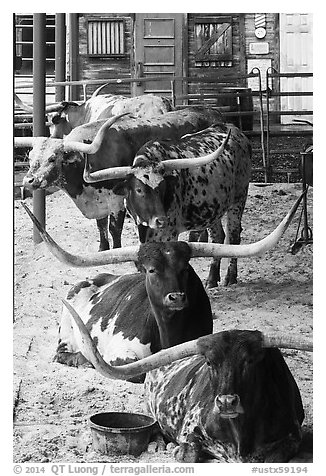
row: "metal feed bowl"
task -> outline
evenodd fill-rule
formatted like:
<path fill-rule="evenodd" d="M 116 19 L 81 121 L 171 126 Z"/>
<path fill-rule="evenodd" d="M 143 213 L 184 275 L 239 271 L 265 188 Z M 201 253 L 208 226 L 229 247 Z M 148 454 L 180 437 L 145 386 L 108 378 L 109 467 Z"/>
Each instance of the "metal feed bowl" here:
<path fill-rule="evenodd" d="M 91 429 L 93 441 L 93 448 L 103 454 L 108 455 L 113 455 L 130 454 L 134 456 L 138 456 L 147 449 L 151 436 L 156 425 L 155 419 L 147 415 L 141 414 L 122 412 L 97 413 L 89 418 L 89 424 Z"/>

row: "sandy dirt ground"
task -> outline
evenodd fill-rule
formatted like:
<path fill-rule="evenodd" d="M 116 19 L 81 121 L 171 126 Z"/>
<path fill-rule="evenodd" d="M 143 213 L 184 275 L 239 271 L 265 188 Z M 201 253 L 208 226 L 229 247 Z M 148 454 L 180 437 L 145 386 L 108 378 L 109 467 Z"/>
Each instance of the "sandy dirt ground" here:
<path fill-rule="evenodd" d="M 71 285 L 86 277 L 94 276 L 104 269 L 70 269 L 57 261 L 47 250 L 44 244 L 33 246 L 31 222 L 17 199 L 15 205 L 15 311 L 14 334 L 14 462 L 21 462 L 173 462 L 173 445 L 163 447 L 154 443 L 138 458 L 127 456 L 103 456 L 92 448 L 88 419 L 90 415 L 105 411 L 122 411 L 145 412 L 145 404 L 142 385 L 104 379 L 92 369 L 75 369 L 52 362 L 57 343 L 57 330 L 61 312 L 61 298 L 65 297 Z M 298 215 L 277 246 L 260 258 L 239 260 L 239 283 L 230 287 L 221 287 L 208 291 L 214 314 L 214 331 L 234 328 L 284 332 L 312 336 L 313 313 L 312 302 L 312 245 L 308 245 L 294 256 L 289 251 L 290 245 L 294 242 L 298 225 Z M 300 194 L 301 184 L 282 184 L 265 187 L 251 185 L 243 220 L 242 242 L 246 243 L 262 238 L 277 225 Z M 98 237 L 95 222 L 85 219 L 66 195 L 60 191 L 47 197 L 47 230 L 64 248 L 73 252 L 97 251 Z M 312 462 L 312 355 L 307 352 L 284 351 L 285 358 L 299 385 L 305 410 L 304 441 L 301 451 L 294 461 Z M 134 224 L 127 218 L 123 235 L 123 245 L 137 243 Z M 209 259 L 195 259 L 192 264 L 203 281 L 208 273 Z M 136 271 L 132 262 L 116 266 L 107 266 L 108 271 L 118 274 Z M 309 223 L 312 227 L 312 190 L 308 191 Z M 30 207 L 32 201 L 29 197 L 26 201 Z"/>

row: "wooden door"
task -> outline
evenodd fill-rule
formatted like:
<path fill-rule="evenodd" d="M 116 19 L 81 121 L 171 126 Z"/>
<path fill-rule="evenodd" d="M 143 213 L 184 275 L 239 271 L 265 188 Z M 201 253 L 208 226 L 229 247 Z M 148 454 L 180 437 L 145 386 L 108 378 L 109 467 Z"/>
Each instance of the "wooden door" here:
<path fill-rule="evenodd" d="M 164 76 L 170 75 L 183 76 L 183 63 L 182 59 L 183 49 L 184 14 L 156 13 L 145 13 L 143 14 L 136 14 L 135 21 L 135 66 L 137 75 L 148 78 L 159 75 Z M 169 79 L 137 83 L 134 88 L 134 94 L 155 93 L 169 96 L 171 92 L 171 84 Z M 182 88 L 182 84 L 179 80 L 176 84 L 177 88 L 176 93 L 181 94 Z"/>
<path fill-rule="evenodd" d="M 280 72 L 293 73 L 302 72 L 313 73 L 312 28 L 312 14 L 293 13 L 289 14 L 280 14 Z M 312 96 L 286 96 L 281 98 L 281 104 L 282 110 L 288 111 L 303 110 L 312 111 L 313 107 L 313 101 Z M 292 78 L 281 78 L 281 91 L 312 91 L 313 85 L 312 78 L 303 78 L 296 77 Z M 292 123 L 294 118 L 310 120 L 313 118 L 309 115 L 303 116 L 288 115 L 290 116 L 282 116 L 282 123 Z"/>

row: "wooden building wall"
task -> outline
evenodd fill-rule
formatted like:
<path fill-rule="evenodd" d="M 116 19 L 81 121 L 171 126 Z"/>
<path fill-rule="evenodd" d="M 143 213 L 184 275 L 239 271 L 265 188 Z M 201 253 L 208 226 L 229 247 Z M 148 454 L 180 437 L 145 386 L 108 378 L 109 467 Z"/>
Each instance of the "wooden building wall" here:
<path fill-rule="evenodd" d="M 255 13 L 225 13 L 221 14 L 215 13 L 188 13 L 187 18 L 187 23 L 184 54 L 186 55 L 184 62 L 187 76 L 192 78 L 205 78 L 224 73 L 235 75 L 245 74 L 250 71 L 252 65 L 264 68 L 269 64 L 275 68 L 279 69 L 279 15 L 274 13 L 265 13 L 266 25 L 266 37 L 259 40 L 255 35 Z M 86 13 L 79 15 L 79 23 L 80 79 L 88 79 L 127 78 L 133 74 L 134 66 L 134 35 L 135 13 Z M 198 46 L 198 40 L 196 36 L 196 24 L 200 18 L 208 22 L 215 19 L 231 17 L 232 27 L 232 64 L 222 66 L 217 63 L 205 64 L 205 62 L 200 66 L 195 57 Z M 89 57 L 87 50 L 87 25 L 88 19 L 97 19 L 109 18 L 123 18 L 125 26 L 125 48 L 126 54 L 122 57 L 115 58 L 109 57 Z M 104 91 L 110 93 L 130 95 L 131 89 L 129 84 L 123 83 L 119 85 L 109 86 Z M 250 87 L 255 85 L 243 79 L 236 79 L 235 86 Z M 268 44 L 268 53 L 260 53 L 262 43 Z M 97 86 L 89 86 L 87 91 L 88 97 Z M 192 92 L 190 84 L 187 92 Z"/>
<path fill-rule="evenodd" d="M 131 78 L 131 62 L 133 59 L 133 40 L 134 14 L 124 13 L 88 13 L 79 15 L 79 25 L 80 79 L 90 79 Z M 92 57 L 88 55 L 87 44 L 87 24 L 89 19 L 104 19 L 107 18 L 116 18 L 123 19 L 125 28 L 125 33 L 124 37 L 125 43 L 125 55 L 120 57 Z M 110 85 L 105 88 L 104 92 L 117 94 L 130 95 L 130 83 L 122 83 L 115 85 Z M 98 86 L 87 86 L 87 95 L 89 96 Z"/>

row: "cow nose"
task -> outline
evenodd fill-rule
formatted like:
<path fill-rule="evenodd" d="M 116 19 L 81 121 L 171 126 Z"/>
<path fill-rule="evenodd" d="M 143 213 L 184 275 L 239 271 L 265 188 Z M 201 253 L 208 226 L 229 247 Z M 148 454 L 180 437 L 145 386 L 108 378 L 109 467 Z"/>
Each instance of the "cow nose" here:
<path fill-rule="evenodd" d="M 241 405 L 239 396 L 235 394 L 225 394 L 223 395 L 218 395 L 215 400 L 215 408 L 220 416 L 223 418 L 235 418 L 239 414 L 244 412 L 242 405 Z"/>
<path fill-rule="evenodd" d="M 239 402 L 239 397 L 236 395 L 219 395 L 217 398 L 217 402 L 226 407 L 235 407 Z"/>
<path fill-rule="evenodd" d="M 163 228 L 165 226 L 166 222 L 166 217 L 162 216 L 158 217 L 156 217 L 154 221 L 155 228 Z"/>
<path fill-rule="evenodd" d="M 185 307 L 187 303 L 186 294 L 182 292 L 175 292 L 173 293 L 169 293 L 166 297 L 166 303 L 169 307 L 177 309 L 181 309 Z"/>
<path fill-rule="evenodd" d="M 39 186 L 40 184 L 40 183 L 39 179 L 33 176 L 27 176 L 29 177 L 24 177 L 23 182 L 23 186 L 27 188 L 35 188 Z"/>

